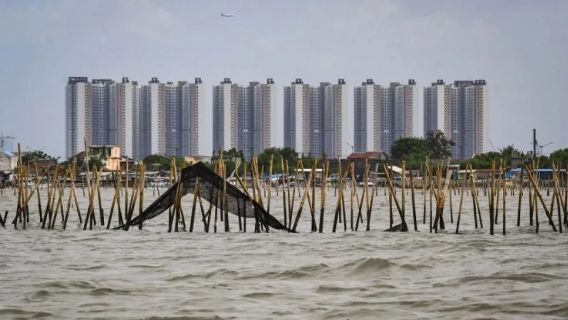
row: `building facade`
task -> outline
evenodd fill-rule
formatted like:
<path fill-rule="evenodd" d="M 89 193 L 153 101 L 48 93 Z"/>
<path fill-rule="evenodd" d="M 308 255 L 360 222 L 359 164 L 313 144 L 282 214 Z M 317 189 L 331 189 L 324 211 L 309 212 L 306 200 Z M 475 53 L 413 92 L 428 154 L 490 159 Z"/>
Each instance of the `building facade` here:
<path fill-rule="evenodd" d="M 289 86 L 284 87 L 284 146 L 292 148 L 300 154 L 318 157 L 324 155 L 331 157 L 343 156 L 350 151 L 346 149 L 351 141 L 349 128 L 352 117 L 348 101 L 348 88 L 344 79 L 338 79 L 337 84 L 322 81 L 316 88 L 304 83 L 299 77 Z"/>
<path fill-rule="evenodd" d="M 455 144 L 452 149 L 452 158 L 460 160 L 467 159 L 477 154 L 487 151 L 489 141 L 488 130 L 489 126 L 488 109 L 488 92 L 485 80 L 465 81 L 456 81 L 451 85 L 446 85 L 442 80 L 438 80 L 429 87 L 424 88 L 424 123 L 425 133 L 435 130 L 439 130 L 444 133 L 446 137 L 452 140 Z"/>
<path fill-rule="evenodd" d="M 411 78 L 406 85 L 394 81 L 387 87 L 383 87 L 377 84 L 370 78 L 360 86 L 354 88 L 354 151 L 360 152 L 377 151 L 389 153 L 393 143 L 400 138 L 413 137 L 420 137 L 422 133 L 420 122 L 421 116 L 418 97 L 418 88 L 415 81 Z"/>
<path fill-rule="evenodd" d="M 139 138 L 139 155 L 140 159 L 153 154 L 166 155 L 166 129 L 165 98 L 165 84 L 160 83 L 158 79 L 154 77 L 147 85 L 143 85 L 140 89 L 139 118 Z"/>
<path fill-rule="evenodd" d="M 136 81 L 131 82 L 127 77 L 123 77 L 121 83 L 114 83 L 110 85 L 110 89 L 108 125 L 108 144 L 120 146 L 121 155 L 132 157 L 138 160 L 138 135 L 138 129 L 139 89 Z"/>
<path fill-rule="evenodd" d="M 66 155 L 67 158 L 71 157 L 84 150 L 84 146 L 92 144 L 92 111 L 90 95 L 91 95 L 91 86 L 87 77 L 69 77 L 65 90 L 66 95 L 65 106 L 65 118 L 66 116 L 65 127 Z"/>
<path fill-rule="evenodd" d="M 271 146 L 272 113 L 275 109 L 276 99 L 276 91 L 274 81 L 269 78 L 266 83 L 252 82 L 246 87 L 233 83 L 229 78 L 225 78 L 221 83 L 213 88 L 213 153 L 234 148 L 243 152 L 243 156 L 248 160 Z"/>
<path fill-rule="evenodd" d="M 348 138 L 349 134 L 348 129 L 350 125 L 350 117 L 353 112 L 349 109 L 348 92 L 348 88 L 344 79 L 338 79 L 337 84 L 327 84 L 323 89 L 323 112 L 322 116 L 323 124 L 323 137 L 322 135 L 323 145 L 322 152 L 327 157 L 334 158 L 339 157 L 344 158 L 351 152 L 351 148 L 347 149 L 347 143 L 353 143 Z"/>
<path fill-rule="evenodd" d="M 353 151 L 358 152 L 377 151 L 381 151 L 382 125 L 381 121 L 382 103 L 382 89 L 379 84 L 375 84 L 372 79 L 368 79 L 359 86 L 354 88 L 354 136 Z"/>
<path fill-rule="evenodd" d="M 447 133 L 451 132 L 450 121 L 451 85 L 445 84 L 443 80 L 440 79 L 432 83 L 430 87 L 425 87 L 423 92 L 424 122 L 424 133 L 426 133 L 437 130 Z"/>
<path fill-rule="evenodd" d="M 66 156 L 71 157 L 84 150 L 85 145 L 120 146 L 121 155 L 138 160 L 152 154 L 171 156 L 189 156 L 198 154 L 199 109 L 203 107 L 203 86 L 200 78 L 196 78 L 195 83 L 189 83 L 185 81 L 162 83 L 155 77 L 147 84 L 139 87 L 137 82 L 124 77 L 120 83 L 109 79 L 95 79 L 89 82 L 87 77 L 70 77 L 66 87 L 66 123 L 65 128 L 66 136 Z"/>
<path fill-rule="evenodd" d="M 288 86 L 284 86 L 284 147 L 292 148 L 299 154 L 309 154 L 309 140 L 310 134 L 309 129 L 310 95 L 311 89 L 309 85 L 303 83 L 302 79 L 298 78 Z"/>
<path fill-rule="evenodd" d="M 186 83 L 182 86 L 181 99 L 181 151 L 183 156 L 195 156 L 199 154 L 199 126 L 200 112 L 204 107 L 204 87 L 201 78 L 195 78 L 194 83 Z"/>

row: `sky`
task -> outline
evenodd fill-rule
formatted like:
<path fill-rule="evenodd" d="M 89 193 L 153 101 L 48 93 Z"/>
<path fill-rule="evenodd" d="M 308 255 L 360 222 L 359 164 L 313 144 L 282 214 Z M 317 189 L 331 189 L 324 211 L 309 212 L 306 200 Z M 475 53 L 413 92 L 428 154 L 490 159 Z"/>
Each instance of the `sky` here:
<path fill-rule="evenodd" d="M 521 150 L 531 150 L 532 128 L 536 128 L 540 144 L 553 143 L 543 149 L 545 153 L 568 146 L 568 90 L 565 83 L 568 75 L 568 1 L 536 0 L 419 1 L 363 0 L 341 1 L 330 0 L 312 1 L 291 0 L 231 1 L 74 1 L 0 0 L 0 133 L 17 138 L 24 150 L 39 149 L 56 156 L 63 156 L 65 151 L 64 124 L 64 87 L 69 76 L 119 79 L 124 76 L 143 84 L 155 76 L 163 82 L 203 78 L 207 98 L 201 120 L 200 151 L 205 154 L 212 146 L 211 119 L 211 87 L 227 77 L 240 84 L 273 78 L 278 88 L 273 140 L 275 145 L 283 144 L 283 87 L 298 77 L 311 84 L 344 78 L 350 86 L 358 85 L 368 77 L 383 85 L 415 79 L 421 88 L 438 79 L 447 81 L 485 79 L 489 88 L 490 140 L 494 151 L 511 144 Z M 220 12 L 235 14 L 234 18 L 222 18 Z"/>

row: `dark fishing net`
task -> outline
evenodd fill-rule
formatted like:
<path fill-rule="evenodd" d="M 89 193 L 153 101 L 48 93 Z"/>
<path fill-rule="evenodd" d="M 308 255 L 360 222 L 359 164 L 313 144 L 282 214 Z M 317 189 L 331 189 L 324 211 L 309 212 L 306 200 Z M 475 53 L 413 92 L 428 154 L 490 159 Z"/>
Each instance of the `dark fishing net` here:
<path fill-rule="evenodd" d="M 159 215 L 172 206 L 175 202 L 178 189 L 178 184 L 181 183 L 179 191 L 181 196 L 194 192 L 196 183 L 199 180 L 199 194 L 201 198 L 215 205 L 217 204 L 221 207 L 225 207 L 222 200 L 222 195 L 224 184 L 223 178 L 218 175 L 202 163 L 198 162 L 183 169 L 181 173 L 181 181 L 175 183 L 164 193 L 138 216 L 132 219 L 129 225 L 138 225 L 143 221 L 151 219 Z M 269 214 L 255 201 L 235 186 L 227 182 L 226 185 L 226 207 L 228 212 L 243 217 L 254 218 L 263 225 L 279 230 L 289 230 L 274 217 Z"/>

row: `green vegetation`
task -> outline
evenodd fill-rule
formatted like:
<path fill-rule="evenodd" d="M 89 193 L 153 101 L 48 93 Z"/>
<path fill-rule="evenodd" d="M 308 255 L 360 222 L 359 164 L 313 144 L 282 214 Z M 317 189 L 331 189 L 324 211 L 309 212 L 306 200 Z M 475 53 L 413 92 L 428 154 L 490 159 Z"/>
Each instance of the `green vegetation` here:
<path fill-rule="evenodd" d="M 564 148 L 566 149 L 560 149 L 555 151 L 550 154 L 550 160 L 558 163 L 561 168 L 566 168 L 568 165 L 568 148 Z"/>
<path fill-rule="evenodd" d="M 428 133 L 424 139 L 411 137 L 398 139 L 391 147 L 391 159 L 396 162 L 400 162 L 405 161 L 408 167 L 416 169 L 428 159 L 448 159 L 451 155 L 451 148 L 454 144 L 454 142 L 446 138 L 441 131 L 436 130 Z"/>
<path fill-rule="evenodd" d="M 168 157 L 154 154 L 155 155 L 150 155 L 144 158 L 143 162 L 147 170 L 164 170 L 169 171 L 171 165 L 172 157 Z M 182 157 L 175 157 L 176 166 L 181 167 L 185 167 L 185 159 Z"/>
<path fill-rule="evenodd" d="M 56 158 L 40 150 L 34 150 L 30 151 L 22 152 L 21 156 L 22 160 L 22 163 L 26 165 L 29 164 L 34 163 L 38 161 L 55 160 L 56 160 Z"/>
<path fill-rule="evenodd" d="M 286 147 L 287 148 L 268 148 L 262 153 L 257 156 L 259 167 L 264 167 L 267 171 L 270 165 L 270 160 L 273 156 L 273 172 L 282 172 L 282 161 L 287 162 L 291 170 L 296 168 L 296 164 L 298 157 L 298 153 L 294 150 L 290 148 Z"/>

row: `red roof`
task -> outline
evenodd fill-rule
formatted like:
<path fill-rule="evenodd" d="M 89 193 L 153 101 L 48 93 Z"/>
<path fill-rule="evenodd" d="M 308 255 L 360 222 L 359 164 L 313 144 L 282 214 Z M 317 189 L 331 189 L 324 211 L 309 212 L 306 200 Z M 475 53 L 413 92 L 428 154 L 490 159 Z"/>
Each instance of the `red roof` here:
<path fill-rule="evenodd" d="M 383 157 L 381 152 L 354 152 L 348 156 L 347 159 L 350 160 L 362 160 L 366 159 L 379 160 Z"/>

